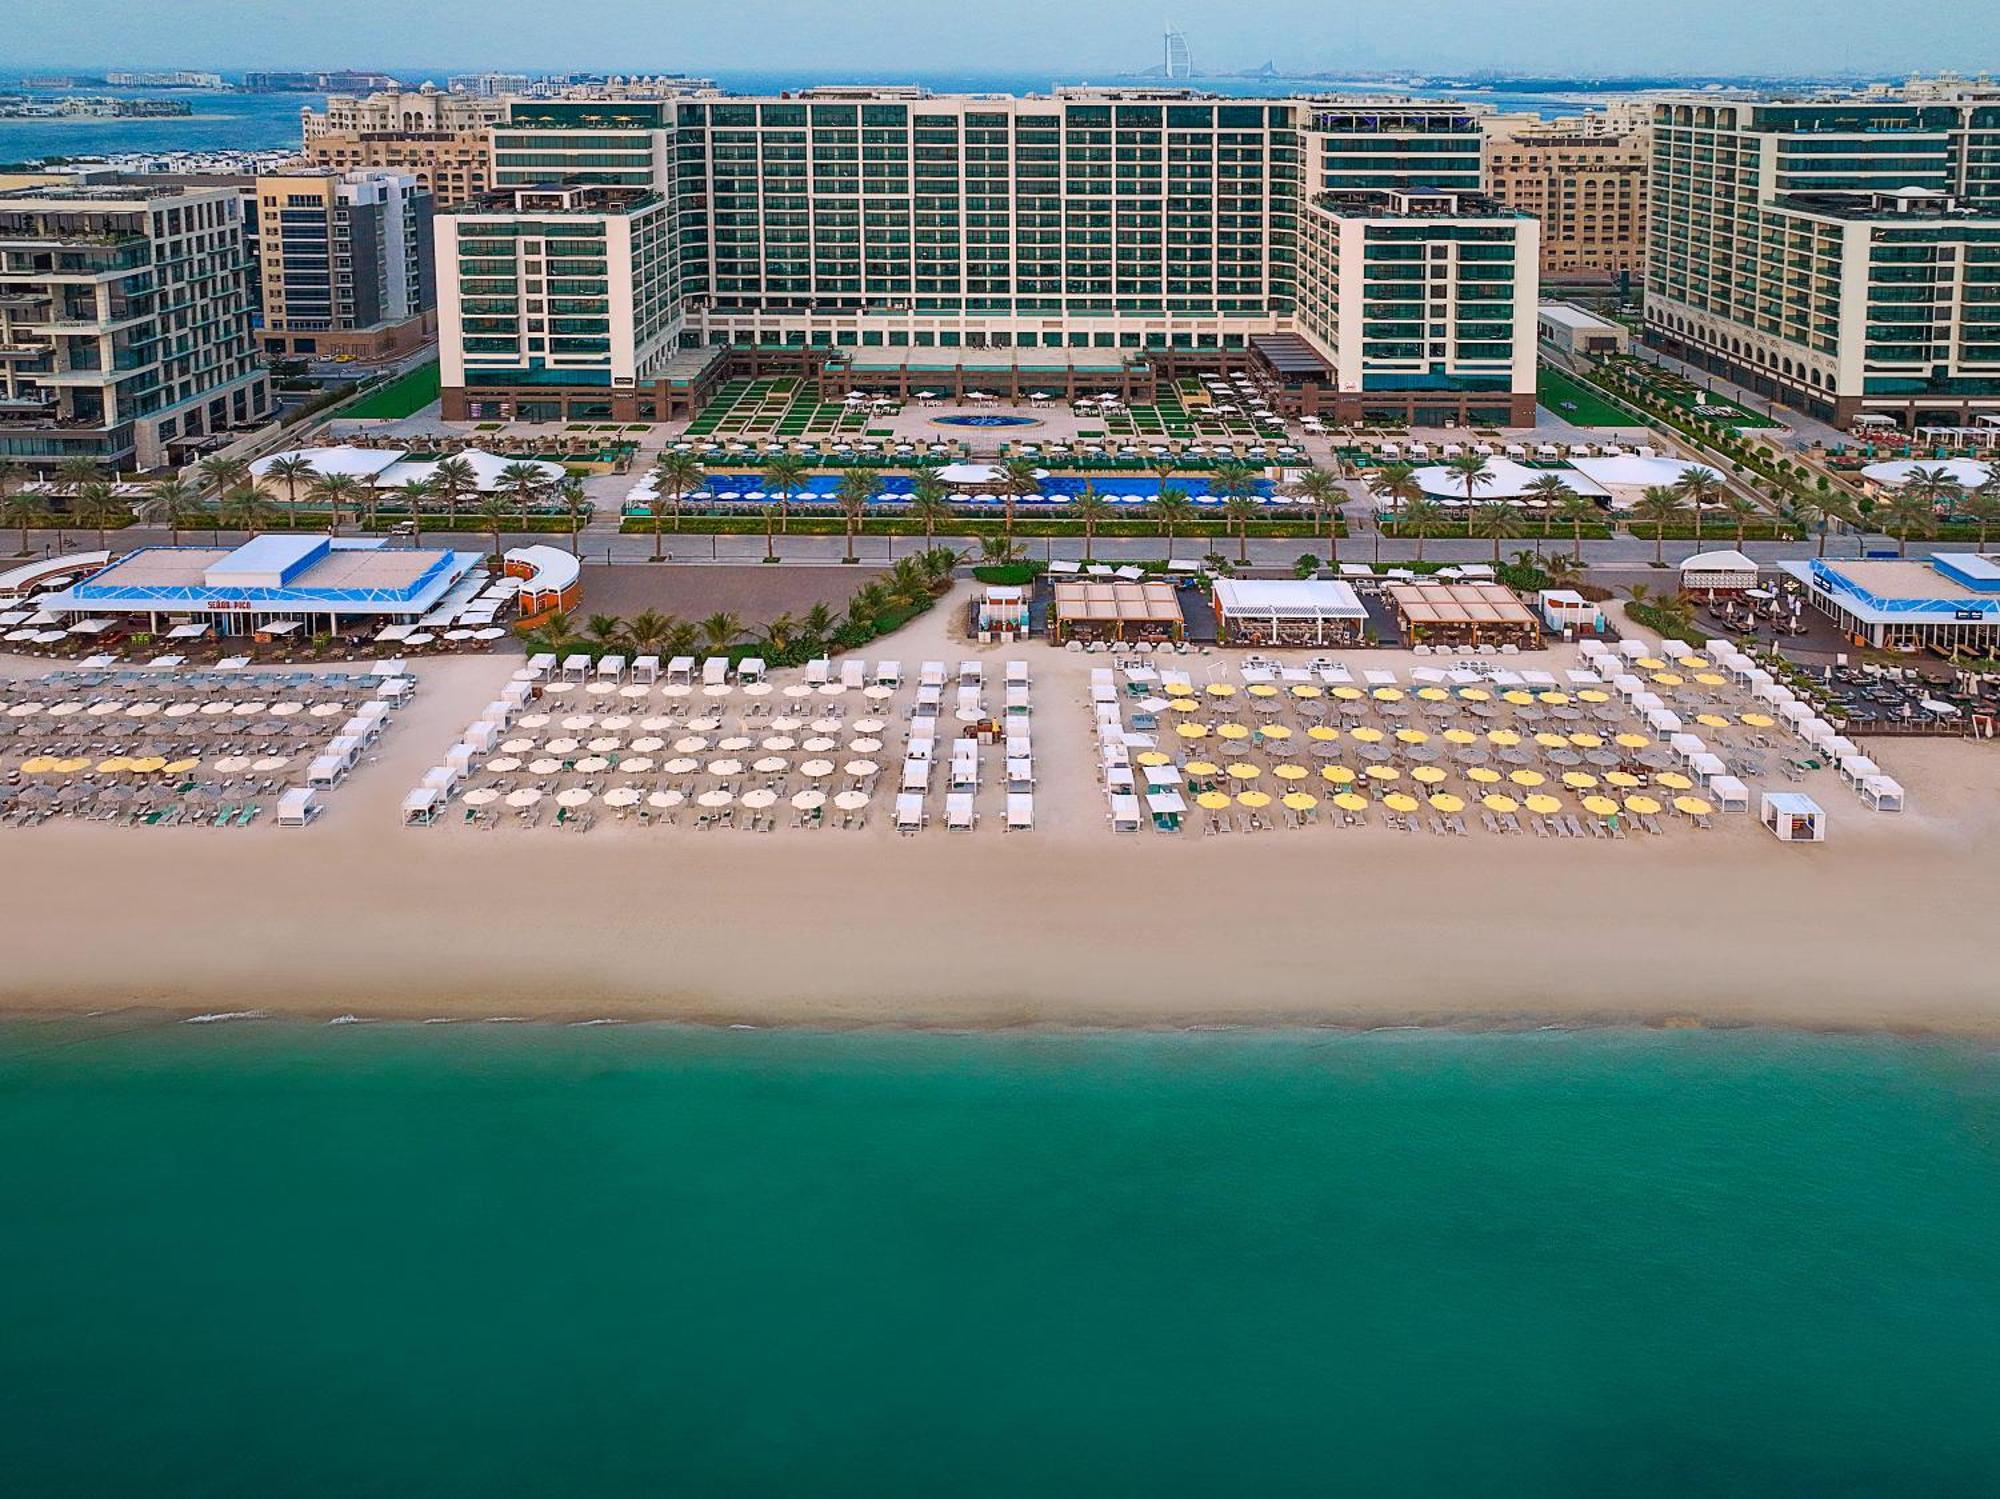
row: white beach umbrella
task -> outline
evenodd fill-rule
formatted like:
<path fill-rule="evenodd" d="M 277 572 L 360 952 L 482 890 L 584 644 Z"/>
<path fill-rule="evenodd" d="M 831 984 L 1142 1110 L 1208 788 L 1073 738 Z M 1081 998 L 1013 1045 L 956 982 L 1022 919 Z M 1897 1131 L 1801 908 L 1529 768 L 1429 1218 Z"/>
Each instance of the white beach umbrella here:
<path fill-rule="evenodd" d="M 498 799 L 499 793 L 491 787 L 477 787 L 465 792 L 463 799 L 466 805 L 476 807 L 489 805 Z"/>
<path fill-rule="evenodd" d="M 742 762 L 734 758 L 723 757 L 710 761 L 708 767 L 710 773 L 719 776 L 737 776 L 743 772 Z"/>
<path fill-rule="evenodd" d="M 824 793 L 816 790 L 803 790 L 790 798 L 790 804 L 793 808 L 803 811 L 817 810 L 824 806 L 827 799 Z"/>
<path fill-rule="evenodd" d="M 678 790 L 664 789 L 654 791 L 648 794 L 646 799 L 649 806 L 665 809 L 682 805 L 685 800 L 684 794 Z"/>
<path fill-rule="evenodd" d="M 664 742 L 661 738 L 649 735 L 633 739 L 630 748 L 639 753 L 651 753 L 661 750 L 664 746 Z"/>
<path fill-rule="evenodd" d="M 641 793 L 635 788 L 621 785 L 606 792 L 604 797 L 605 805 L 620 808 L 637 805 L 641 799 Z"/>
<path fill-rule="evenodd" d="M 580 807 L 588 804 L 592 799 L 592 794 L 589 790 L 579 787 L 570 787 L 559 792 L 556 798 L 558 805 L 567 808 Z"/>
<path fill-rule="evenodd" d="M 519 769 L 522 763 L 519 758 L 509 755 L 501 755 L 487 762 L 486 768 L 496 774 L 506 774 L 511 773 Z"/>
<path fill-rule="evenodd" d="M 528 768 L 531 774 L 542 776 L 557 774 L 561 769 L 561 761 L 551 758 L 543 757 L 530 762 Z"/>
<path fill-rule="evenodd" d="M 777 800 L 776 792 L 763 788 L 757 788 L 744 793 L 740 800 L 743 806 L 756 810 L 762 810 L 775 804 Z"/>
<path fill-rule="evenodd" d="M 505 801 L 508 806 L 516 808 L 526 808 L 534 805 L 542 799 L 542 793 L 539 789 L 523 787 L 514 790 L 506 794 Z"/>
<path fill-rule="evenodd" d="M 717 748 L 726 752 L 739 753 L 747 750 L 752 747 L 753 742 L 749 737 L 740 735 L 734 735 L 721 739 L 718 743 Z"/>
<path fill-rule="evenodd" d="M 832 775 L 835 771 L 832 762 L 822 759 L 805 761 L 799 768 L 801 774 L 812 779 L 821 779 Z"/>
<path fill-rule="evenodd" d="M 882 741 L 876 738 L 863 736 L 854 739 L 849 746 L 851 752 L 863 755 L 872 755 L 878 753 L 883 747 Z"/>
<path fill-rule="evenodd" d="M 876 761 L 865 759 L 852 759 L 843 766 L 845 773 L 858 778 L 864 778 L 877 774 L 880 768 Z"/>
<path fill-rule="evenodd" d="M 734 800 L 733 794 L 729 791 L 718 788 L 701 793 L 697 799 L 698 803 L 704 807 L 717 808 L 729 806 Z"/>
<path fill-rule="evenodd" d="M 623 742 L 619 737 L 611 735 L 601 735 L 588 741 L 586 748 L 594 754 L 608 754 L 621 748 Z"/>
<path fill-rule="evenodd" d="M 696 773 L 700 767 L 699 762 L 694 759 L 686 757 L 679 757 L 667 760 L 662 767 L 663 773 L 675 775 L 686 775 Z"/>
<path fill-rule="evenodd" d="M 837 748 L 837 741 L 828 735 L 816 735 L 803 740 L 802 747 L 809 754 L 827 754 Z"/>
<path fill-rule="evenodd" d="M 856 811 L 867 806 L 869 799 L 867 794 L 858 790 L 849 790 L 838 793 L 833 799 L 835 806 L 844 811 Z"/>
<path fill-rule="evenodd" d="M 761 774 L 776 774 L 781 773 L 787 769 L 788 763 L 783 757 L 774 755 L 761 758 L 753 762 L 752 769 Z"/>
<path fill-rule="evenodd" d="M 595 715 L 589 714 L 572 714 L 561 720 L 561 727 L 573 731 L 579 731 L 592 727 L 596 721 Z"/>
<path fill-rule="evenodd" d="M 606 757 L 593 755 L 579 759 L 576 763 L 576 769 L 579 773 L 588 774 L 597 774 L 609 769 L 610 763 Z"/>
<path fill-rule="evenodd" d="M 649 771 L 653 768 L 654 761 L 650 756 L 642 755 L 633 755 L 620 762 L 619 768 L 622 773 L 637 774 L 642 774 Z"/>

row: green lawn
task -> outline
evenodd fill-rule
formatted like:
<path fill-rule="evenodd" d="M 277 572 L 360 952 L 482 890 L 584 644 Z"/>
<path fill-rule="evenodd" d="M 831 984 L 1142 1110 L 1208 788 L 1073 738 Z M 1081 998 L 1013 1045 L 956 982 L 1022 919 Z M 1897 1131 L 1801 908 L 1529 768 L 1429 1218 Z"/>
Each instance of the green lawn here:
<path fill-rule="evenodd" d="M 1538 369 L 1538 403 L 1561 419 L 1579 427 L 1632 427 L 1642 424 L 1612 406 L 1595 393 L 1560 371 L 1545 364 Z"/>
<path fill-rule="evenodd" d="M 412 370 L 369 393 L 339 414 L 344 419 L 400 419 L 414 415 L 439 398 L 440 386 L 440 365 L 432 362 Z"/>

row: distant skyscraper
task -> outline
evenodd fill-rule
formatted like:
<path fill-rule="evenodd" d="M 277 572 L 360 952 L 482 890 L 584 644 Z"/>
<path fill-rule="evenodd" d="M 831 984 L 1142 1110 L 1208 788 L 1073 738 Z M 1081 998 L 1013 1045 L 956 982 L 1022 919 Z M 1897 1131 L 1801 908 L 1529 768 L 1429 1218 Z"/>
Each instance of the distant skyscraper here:
<path fill-rule="evenodd" d="M 1191 54 L 1185 35 L 1170 25 L 1164 35 L 1163 76 L 1169 80 L 1186 80 L 1193 76 Z"/>

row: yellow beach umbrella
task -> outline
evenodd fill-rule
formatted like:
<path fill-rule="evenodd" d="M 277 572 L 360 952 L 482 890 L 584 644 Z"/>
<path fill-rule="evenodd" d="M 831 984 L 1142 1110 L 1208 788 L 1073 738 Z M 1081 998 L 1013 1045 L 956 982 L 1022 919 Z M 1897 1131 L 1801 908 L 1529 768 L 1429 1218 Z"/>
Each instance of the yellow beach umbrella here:
<path fill-rule="evenodd" d="M 1541 773 L 1531 769 L 1517 769 L 1510 772 L 1508 778 L 1513 784 L 1531 788 L 1545 784 L 1547 778 Z"/>
<path fill-rule="evenodd" d="M 1525 691 L 1515 690 L 1508 690 L 1502 694 L 1503 701 L 1518 706 L 1532 704 L 1534 700 L 1533 696 Z"/>
<path fill-rule="evenodd" d="M 1598 783 L 1597 778 L 1590 773 L 1578 771 L 1565 772 L 1561 779 L 1564 785 L 1573 789 L 1588 789 L 1596 787 Z"/>
<path fill-rule="evenodd" d="M 1307 737 L 1312 740 L 1320 742 L 1331 742 L 1336 741 L 1341 737 L 1340 730 L 1324 725 L 1313 725 L 1307 729 Z"/>
<path fill-rule="evenodd" d="M 157 767 L 161 771 L 168 774 L 182 774 L 198 768 L 201 760 L 194 757 L 190 757 L 163 764 Z M 135 770 L 146 770 L 151 764 L 151 759 L 134 761 L 133 766 Z"/>
<path fill-rule="evenodd" d="M 1330 783 L 1342 785 L 1354 782 L 1355 772 L 1347 766 L 1331 765 L 1322 768 L 1320 773 L 1322 779 Z"/>
<path fill-rule="evenodd" d="M 1491 784 L 1498 783 L 1502 778 L 1499 772 L 1487 767 L 1473 767 L 1466 772 L 1467 778 L 1478 784 Z"/>
<path fill-rule="evenodd" d="M 1664 669 L 1667 664 L 1665 660 L 1654 656 L 1645 656 L 1638 658 L 1636 664 L 1641 668 L 1651 671 Z"/>
<path fill-rule="evenodd" d="M 1183 739 L 1198 740 L 1206 737 L 1209 731 L 1206 725 L 1197 723 L 1182 723 L 1176 726 L 1176 734 Z"/>
<path fill-rule="evenodd" d="M 1487 689 L 1469 687 L 1461 689 L 1459 694 L 1462 699 L 1469 702 L 1485 702 L 1490 700 L 1491 694 Z"/>
<path fill-rule="evenodd" d="M 1689 654 L 1677 658 L 1678 664 L 1691 670 L 1707 667 L 1710 663 L 1707 658 L 1694 654 Z"/>
<path fill-rule="evenodd" d="M 1187 763 L 1185 770 L 1188 775 L 1199 776 L 1212 776 L 1220 773 L 1220 766 L 1204 760 L 1199 760 Z"/>
<path fill-rule="evenodd" d="M 1445 689 L 1434 686 L 1427 686 L 1416 691 L 1417 698 L 1426 701 L 1443 701 L 1448 700 L 1449 694 Z"/>
<path fill-rule="evenodd" d="M 1775 721 L 1771 716 L 1762 713 L 1752 712 L 1746 712 L 1741 716 L 1741 720 L 1745 725 L 1757 728 L 1768 728 L 1773 726 Z"/>
<path fill-rule="evenodd" d="M 1383 797 L 1383 804 L 1391 810 L 1400 813 L 1417 811 L 1419 804 L 1415 798 L 1403 792 L 1392 792 Z"/>
<path fill-rule="evenodd" d="M 1243 806 L 1258 809 L 1269 806 L 1272 800 L 1270 795 L 1261 791 L 1250 790 L 1237 794 L 1236 799 L 1237 803 Z"/>
<path fill-rule="evenodd" d="M 1675 798 L 1672 804 L 1675 810 L 1689 816 L 1701 816 L 1710 815 L 1713 811 L 1712 805 L 1704 799 L 1693 796 L 1681 796 Z"/>
<path fill-rule="evenodd" d="M 1305 766 L 1292 763 L 1287 763 L 1274 766 L 1273 773 L 1278 779 L 1295 782 L 1307 779 L 1310 773 Z"/>
<path fill-rule="evenodd" d="M 1399 728 L 1395 733 L 1396 739 L 1402 743 L 1412 745 L 1419 745 L 1429 742 L 1430 735 L 1424 731 L 1412 728 Z"/>
<path fill-rule="evenodd" d="M 1291 695 L 1298 699 L 1307 700 L 1320 699 L 1323 695 L 1322 689 L 1318 686 L 1311 684 L 1297 684 L 1290 689 Z"/>
<path fill-rule="evenodd" d="M 1504 813 L 1512 813 L 1518 810 L 1519 805 L 1513 797 L 1498 793 L 1489 793 L 1481 798 L 1482 805 L 1495 812 Z"/>
<path fill-rule="evenodd" d="M 1462 798 L 1454 794 L 1446 792 L 1440 792 L 1432 795 L 1429 799 L 1430 805 L 1438 811 L 1449 814 L 1455 814 L 1463 811 L 1466 804 Z"/>
<path fill-rule="evenodd" d="M 1714 687 L 1725 685 L 1725 678 L 1718 674 L 1707 672 L 1698 672 L 1693 679 L 1700 685 Z"/>
<path fill-rule="evenodd" d="M 1360 689 L 1352 686 L 1342 685 L 1332 689 L 1334 698 L 1345 701 L 1354 701 L 1362 699 L 1365 695 Z"/>
<path fill-rule="evenodd" d="M 1615 737 L 1613 742 L 1620 747 L 1636 749 L 1647 747 L 1652 742 L 1647 736 L 1635 733 L 1621 733 Z"/>
<path fill-rule="evenodd" d="M 1227 773 L 1231 779 L 1242 781 L 1252 781 L 1260 777 L 1262 773 L 1259 767 L 1239 761 L 1228 766 Z"/>
<path fill-rule="evenodd" d="M 38 775 L 52 773 L 60 763 L 57 757 L 41 755 L 28 758 L 20 767 L 25 774 Z"/>
<path fill-rule="evenodd" d="M 58 768 L 65 773 L 75 773 L 89 769 L 92 763 L 88 756 L 74 756 L 65 758 L 58 762 Z"/>
<path fill-rule="evenodd" d="M 1572 745 L 1578 748 L 1589 749 L 1600 748 L 1604 742 L 1601 736 L 1587 732 L 1572 732 L 1569 737 Z"/>
<path fill-rule="evenodd" d="M 1269 699 L 1279 696 L 1279 690 L 1276 686 L 1265 683 L 1252 684 L 1247 690 L 1252 697 Z"/>
<path fill-rule="evenodd" d="M 1593 704 L 1602 704 L 1610 701 L 1610 695 L 1599 689 L 1584 689 L 1577 694 L 1580 701 Z"/>
<path fill-rule="evenodd" d="M 1368 805 L 1366 798 L 1352 792 L 1341 792 L 1333 798 L 1334 805 L 1344 811 L 1351 812 L 1365 812 Z"/>
<path fill-rule="evenodd" d="M 1224 739 L 1235 741 L 1248 740 L 1251 732 L 1247 726 L 1231 722 L 1221 724 L 1216 730 L 1217 734 Z"/>
<path fill-rule="evenodd" d="M 1166 684 L 1165 691 L 1169 697 L 1186 696 L 1193 695 L 1194 690 L 1191 684 L 1185 682 L 1175 681 Z"/>
<path fill-rule="evenodd" d="M 1282 804 L 1292 811 L 1310 811 L 1318 806 L 1318 798 L 1303 791 L 1294 791 L 1283 795 Z"/>
<path fill-rule="evenodd" d="M 1209 683 L 1205 690 L 1209 696 L 1220 698 L 1227 698 L 1235 695 L 1236 689 L 1233 685 L 1225 683 Z"/>
<path fill-rule="evenodd" d="M 1350 737 L 1361 743 L 1380 743 L 1385 737 L 1382 730 L 1369 726 L 1364 726 L 1350 730 Z"/>
<path fill-rule="evenodd" d="M 1170 700 L 1167 706 L 1172 711 L 1184 713 L 1189 713 L 1200 710 L 1200 703 L 1192 697 L 1181 697 Z"/>
<path fill-rule="evenodd" d="M 1503 747 L 1513 747 L 1521 744 L 1521 737 L 1518 732 L 1506 729 L 1497 729 L 1489 732 L 1487 737 L 1491 743 Z"/>
<path fill-rule="evenodd" d="M 1568 694 L 1554 690 L 1545 690 L 1536 695 L 1542 703 L 1558 706 L 1567 705 L 1571 700 Z"/>
<path fill-rule="evenodd" d="M 1401 772 L 1394 767 L 1376 764 L 1368 766 L 1365 771 L 1365 775 L 1371 779 L 1386 782 L 1392 782 L 1400 779 Z"/>
<path fill-rule="evenodd" d="M 1288 727 L 1281 724 L 1271 724 L 1265 726 L 1259 731 L 1263 739 L 1273 741 L 1283 741 L 1292 737 L 1292 730 Z"/>
<path fill-rule="evenodd" d="M 1561 802 L 1557 797 L 1544 793 L 1536 793 L 1528 796 L 1525 800 L 1525 805 L 1530 812 L 1539 815 L 1549 815 L 1561 810 Z"/>
<path fill-rule="evenodd" d="M 1442 737 L 1449 743 L 1456 745 L 1469 745 L 1477 742 L 1478 735 L 1463 729 L 1454 728 L 1443 731 Z"/>
<path fill-rule="evenodd" d="M 1446 772 L 1437 766 L 1424 765 L 1414 768 L 1411 773 L 1412 778 L 1426 785 L 1436 785 L 1446 780 Z"/>
<path fill-rule="evenodd" d="M 1157 751 L 1145 751 L 1135 757 L 1137 763 L 1142 766 L 1163 766 L 1169 763 L 1169 757 L 1164 753 Z"/>
<path fill-rule="evenodd" d="M 112 756 L 98 762 L 95 768 L 99 773 L 112 773 L 126 771 L 131 768 L 131 761 L 129 757 L 121 756 Z"/>
<path fill-rule="evenodd" d="M 1536 734 L 1534 738 L 1537 745 L 1547 748 L 1562 748 L 1567 746 L 1569 742 L 1566 736 L 1559 733 L 1544 731 Z"/>
<path fill-rule="evenodd" d="M 1667 686 L 1678 686 L 1684 684 L 1685 678 L 1680 674 L 1669 672 L 1654 672 L 1651 679 L 1655 682 Z"/>
<path fill-rule="evenodd" d="M 1711 728 L 1723 728 L 1728 727 L 1729 721 L 1726 717 L 1715 713 L 1705 712 L 1695 716 L 1695 722 L 1703 726 Z"/>
<path fill-rule="evenodd" d="M 1625 788 L 1636 788 L 1641 784 L 1638 778 L 1627 772 L 1614 770 L 1607 773 L 1605 777 L 1606 782 L 1614 787 Z"/>
<path fill-rule="evenodd" d="M 1205 809 L 1215 811 L 1224 810 L 1231 806 L 1231 798 L 1223 793 L 1211 791 L 1202 793 L 1196 799 L 1197 805 Z"/>
<path fill-rule="evenodd" d="M 1636 815 L 1653 815 L 1661 811 L 1661 803 L 1651 797 L 1640 795 L 1633 795 L 1625 798 L 1624 804 L 1627 809 Z"/>
<path fill-rule="evenodd" d="M 1614 815 L 1619 811 L 1618 803 L 1607 797 L 1600 795 L 1584 797 L 1581 804 L 1585 810 L 1599 817 Z"/>
<path fill-rule="evenodd" d="M 1658 785 L 1674 791 L 1684 791 L 1692 789 L 1693 783 L 1688 777 L 1676 772 L 1662 772 L 1654 778 Z"/>
<path fill-rule="evenodd" d="M 1377 701 L 1388 702 L 1397 702 L 1403 700 L 1405 694 L 1399 689 L 1392 687 L 1380 687 L 1373 690 L 1373 696 Z"/>

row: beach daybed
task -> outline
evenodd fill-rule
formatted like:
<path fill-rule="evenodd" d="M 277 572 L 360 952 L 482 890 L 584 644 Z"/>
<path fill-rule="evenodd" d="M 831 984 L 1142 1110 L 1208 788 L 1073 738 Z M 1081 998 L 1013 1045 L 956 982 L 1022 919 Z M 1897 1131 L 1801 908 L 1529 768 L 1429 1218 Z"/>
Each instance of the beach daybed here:
<path fill-rule="evenodd" d="M 306 826 L 323 810 L 315 790 L 310 787 L 295 787 L 287 790 L 281 794 L 276 811 L 276 821 L 279 826 Z"/>
<path fill-rule="evenodd" d="M 1029 793 L 1009 793 L 1006 804 L 1006 823 L 1008 831 L 1031 830 L 1034 826 L 1034 797 Z"/>

